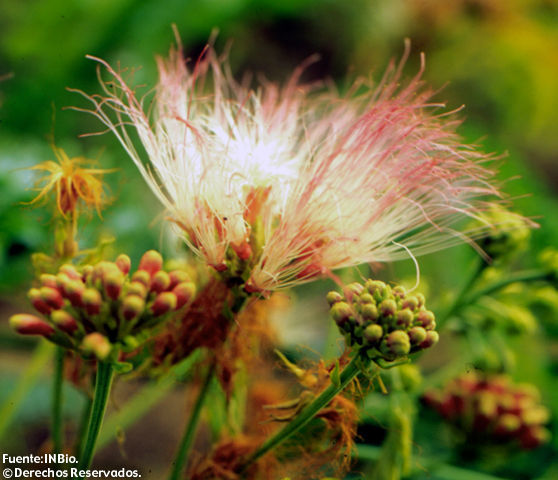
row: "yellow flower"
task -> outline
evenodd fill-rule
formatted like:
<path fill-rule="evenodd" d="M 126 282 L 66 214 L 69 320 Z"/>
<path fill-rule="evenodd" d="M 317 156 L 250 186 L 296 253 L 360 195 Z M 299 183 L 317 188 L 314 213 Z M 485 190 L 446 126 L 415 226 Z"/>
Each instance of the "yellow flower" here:
<path fill-rule="evenodd" d="M 55 192 L 58 211 L 65 217 L 70 213 L 73 217 L 76 213 L 76 209 L 80 199 L 87 208 L 94 207 L 99 215 L 102 204 L 106 202 L 102 175 L 114 170 L 87 168 L 82 168 L 83 165 L 92 162 L 82 157 L 69 158 L 62 149 L 52 146 L 58 162 L 50 160 L 29 168 L 31 169 L 49 172 L 37 181 L 37 185 L 40 192 L 29 204 L 34 204 L 46 196 L 52 191 Z"/>

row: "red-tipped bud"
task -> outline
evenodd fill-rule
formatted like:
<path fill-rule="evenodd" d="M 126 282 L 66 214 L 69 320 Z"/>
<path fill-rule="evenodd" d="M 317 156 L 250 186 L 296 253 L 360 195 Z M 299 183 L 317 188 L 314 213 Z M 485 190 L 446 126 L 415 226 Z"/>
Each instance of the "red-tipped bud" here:
<path fill-rule="evenodd" d="M 117 257 L 117 258 L 115 262 L 116 265 L 123 274 L 128 274 L 130 270 L 131 266 L 131 262 L 130 258 L 126 255 L 122 254 Z"/>
<path fill-rule="evenodd" d="M 501 415 L 498 419 L 496 424 L 494 428 L 494 433 L 499 436 L 507 436 L 512 435 L 518 431 L 521 426 L 521 422 L 517 415 L 506 413 Z"/>
<path fill-rule="evenodd" d="M 33 288 L 28 291 L 28 297 L 36 310 L 40 313 L 47 315 L 49 315 L 53 309 L 43 300 L 39 289 Z"/>
<path fill-rule="evenodd" d="M 536 448 L 543 444 L 548 442 L 551 436 L 549 431 L 545 428 L 540 426 L 534 426 L 529 428 L 528 428 L 521 434 L 520 441 L 522 448 L 528 450 Z"/>
<path fill-rule="evenodd" d="M 63 331 L 71 335 L 77 330 L 78 326 L 77 322 L 74 317 L 64 310 L 56 310 L 51 314 L 51 319 L 55 325 Z"/>
<path fill-rule="evenodd" d="M 397 310 L 397 306 L 394 300 L 388 299 L 386 299 L 381 302 L 379 306 L 379 310 L 382 316 L 385 317 L 393 316 Z"/>
<path fill-rule="evenodd" d="M 145 302 L 144 299 L 136 295 L 128 295 L 122 300 L 121 312 L 122 316 L 125 320 L 130 321 L 139 317 L 144 310 L 145 306 Z"/>
<path fill-rule="evenodd" d="M 91 265 L 87 265 L 82 268 L 82 281 L 85 283 L 91 280 L 91 277 L 93 273 L 94 269 L 95 268 Z"/>
<path fill-rule="evenodd" d="M 83 294 L 85 290 L 85 286 L 81 281 L 75 280 L 71 280 L 65 284 L 64 289 L 65 296 L 70 302 L 74 307 L 83 307 Z"/>
<path fill-rule="evenodd" d="M 161 292 L 155 299 L 150 309 L 154 316 L 158 316 L 163 315 L 175 309 L 177 304 L 177 298 L 175 294 L 171 292 Z"/>
<path fill-rule="evenodd" d="M 397 312 L 396 317 L 396 324 L 400 327 L 406 329 L 411 326 L 411 325 L 413 321 L 413 314 L 411 310 L 406 308 Z"/>
<path fill-rule="evenodd" d="M 64 304 L 64 300 L 59 290 L 54 288 L 48 287 L 41 287 L 39 290 L 41 298 L 47 305 L 54 309 L 58 309 L 62 308 Z"/>
<path fill-rule="evenodd" d="M 107 272 L 103 277 L 103 283 L 104 289 L 106 294 L 110 299 L 115 300 L 119 297 L 124 281 L 124 276 L 120 270 Z"/>
<path fill-rule="evenodd" d="M 180 283 L 186 282 L 190 282 L 190 277 L 185 271 L 181 270 L 174 270 L 169 273 L 170 282 L 169 289 L 173 289 L 174 287 Z"/>
<path fill-rule="evenodd" d="M 341 326 L 345 324 L 350 319 L 353 314 L 352 310 L 348 303 L 344 302 L 337 302 L 331 307 L 330 312 L 333 319 L 337 325 Z"/>
<path fill-rule="evenodd" d="M 59 273 L 63 273 L 73 280 L 81 280 L 82 276 L 73 265 L 69 264 L 65 264 L 60 267 L 59 272 Z"/>
<path fill-rule="evenodd" d="M 167 290 L 169 288 L 171 281 L 169 276 L 167 272 L 160 270 L 153 275 L 151 282 L 150 290 L 157 293 L 160 293 Z"/>
<path fill-rule="evenodd" d="M 231 245 L 232 248 L 240 260 L 246 261 L 247 260 L 252 256 L 252 249 L 250 243 L 246 242 L 244 242 L 239 245 Z"/>
<path fill-rule="evenodd" d="M 39 278 L 40 280 L 41 286 L 51 287 L 52 288 L 56 288 L 58 287 L 57 280 L 55 275 L 47 274 L 41 274 Z"/>
<path fill-rule="evenodd" d="M 409 337 L 405 331 L 399 330 L 395 330 L 388 335 L 385 341 L 384 350 L 386 350 L 390 353 L 397 356 L 402 356 L 407 355 L 410 351 L 411 346 Z"/>
<path fill-rule="evenodd" d="M 112 274 L 122 274 L 114 262 L 102 261 L 95 265 L 93 270 L 91 278 L 92 282 L 103 281 L 106 276 Z"/>
<path fill-rule="evenodd" d="M 196 286 L 191 282 L 183 282 L 174 287 L 172 291 L 175 295 L 177 299 L 176 309 L 178 309 L 190 302 L 193 299 L 196 292 Z"/>
<path fill-rule="evenodd" d="M 419 344 L 420 349 L 424 349 L 429 348 L 438 343 L 439 339 L 439 334 L 435 331 L 427 331 L 425 340 Z"/>
<path fill-rule="evenodd" d="M 127 285 L 126 294 L 129 295 L 136 295 L 140 297 L 145 298 L 147 295 L 147 289 L 145 285 L 144 284 L 137 281 L 134 281 Z"/>
<path fill-rule="evenodd" d="M 40 335 L 46 337 L 51 336 L 55 331 L 53 327 L 43 320 L 33 315 L 27 314 L 18 314 L 11 316 L 9 322 L 12 329 L 13 329 L 18 333 L 25 335 Z"/>
<path fill-rule="evenodd" d="M 91 288 L 87 288 L 83 293 L 82 298 L 85 309 L 88 315 L 96 315 L 100 313 L 102 302 L 102 298 L 99 292 L 95 289 Z"/>
<path fill-rule="evenodd" d="M 416 327 L 412 327 L 408 332 L 409 337 L 413 345 L 419 345 L 426 340 L 427 334 L 426 330 L 423 327 L 417 326 Z"/>
<path fill-rule="evenodd" d="M 111 351 L 112 347 L 108 339 L 99 333 L 95 332 L 89 334 L 84 337 L 81 346 L 82 350 L 86 353 L 95 355 L 99 360 L 105 360 L 109 355 Z"/>
<path fill-rule="evenodd" d="M 421 310 L 418 314 L 416 319 L 420 326 L 421 326 L 427 330 L 433 330 L 436 326 L 435 317 L 432 311 L 425 310 Z"/>
<path fill-rule="evenodd" d="M 147 271 L 143 270 L 139 270 L 135 272 L 134 273 L 131 278 L 133 282 L 138 282 L 142 284 L 146 287 L 149 287 L 151 279 L 150 275 Z"/>
<path fill-rule="evenodd" d="M 150 250 L 145 252 L 140 261 L 139 265 L 138 270 L 142 270 L 148 272 L 151 277 L 162 268 L 163 259 L 160 253 L 154 250 Z"/>

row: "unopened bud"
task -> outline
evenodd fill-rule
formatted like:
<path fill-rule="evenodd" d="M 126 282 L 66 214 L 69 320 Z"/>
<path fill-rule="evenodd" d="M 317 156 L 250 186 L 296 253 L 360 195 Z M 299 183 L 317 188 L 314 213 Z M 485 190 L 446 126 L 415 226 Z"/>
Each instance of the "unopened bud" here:
<path fill-rule="evenodd" d="M 429 348 L 438 343 L 439 339 L 439 334 L 435 331 L 431 330 L 426 332 L 426 337 L 424 341 L 419 344 L 419 348 L 424 349 Z"/>
<path fill-rule="evenodd" d="M 361 313 L 362 316 L 365 321 L 375 321 L 379 318 L 379 314 L 378 309 L 375 304 L 366 304 L 362 306 Z"/>
<path fill-rule="evenodd" d="M 521 426 L 521 422 L 517 415 L 514 415 L 509 413 L 505 413 L 500 415 L 494 428 L 494 433 L 497 435 L 504 436 L 513 434 L 519 430 Z"/>
<path fill-rule="evenodd" d="M 129 295 L 136 295 L 140 297 L 145 298 L 147 295 L 147 289 L 144 284 L 136 281 L 134 281 L 127 285 L 126 293 Z"/>
<path fill-rule="evenodd" d="M 327 301 L 331 308 L 334 304 L 343 300 L 343 296 L 339 293 L 335 291 L 331 291 L 327 294 L 326 299 Z"/>
<path fill-rule="evenodd" d="M 83 294 L 85 290 L 85 286 L 81 281 L 75 280 L 70 280 L 65 284 L 64 288 L 65 296 L 70 302 L 74 307 L 83 307 Z"/>
<path fill-rule="evenodd" d="M 367 326 L 364 330 L 363 335 L 366 340 L 371 344 L 375 344 L 382 338 L 383 334 L 383 330 L 381 326 L 377 324 L 372 324 Z"/>
<path fill-rule="evenodd" d="M 43 320 L 31 314 L 17 314 L 10 317 L 9 321 L 11 328 L 15 330 L 18 333 L 25 335 L 38 335 L 48 337 L 52 335 L 55 331 L 53 327 Z"/>
<path fill-rule="evenodd" d="M 380 302 L 384 299 L 387 292 L 387 286 L 384 282 L 372 280 L 368 280 L 365 284 L 365 286 L 368 291 L 374 298 L 376 302 Z"/>
<path fill-rule="evenodd" d="M 169 276 L 167 272 L 160 270 L 154 274 L 151 280 L 151 290 L 157 293 L 161 293 L 169 288 L 171 281 Z"/>
<path fill-rule="evenodd" d="M 151 277 L 149 273 L 147 271 L 143 270 L 138 270 L 132 275 L 131 280 L 134 282 L 138 282 L 142 284 L 146 287 L 150 286 Z"/>
<path fill-rule="evenodd" d="M 426 340 L 427 334 L 426 330 L 422 327 L 418 326 L 414 327 L 412 327 L 408 332 L 409 337 L 412 344 L 415 345 L 419 345 Z"/>
<path fill-rule="evenodd" d="M 140 316 L 143 311 L 145 307 L 145 303 L 144 299 L 136 295 L 127 295 L 122 302 L 121 313 L 125 320 L 130 321 Z"/>
<path fill-rule="evenodd" d="M 103 284 L 106 294 L 110 299 L 115 300 L 119 297 L 124 282 L 124 278 L 123 273 L 119 271 L 112 271 L 105 274 L 103 278 Z"/>
<path fill-rule="evenodd" d="M 64 300 L 59 290 L 54 288 L 48 287 L 41 287 L 39 290 L 41 298 L 45 303 L 54 309 L 60 309 L 64 304 Z"/>
<path fill-rule="evenodd" d="M 412 311 L 409 309 L 405 308 L 405 309 L 398 311 L 396 315 L 396 324 L 400 327 L 406 329 L 412 325 L 414 316 L 413 315 Z"/>
<path fill-rule="evenodd" d="M 85 309 L 88 315 L 96 315 L 100 313 L 102 302 L 102 298 L 100 294 L 97 290 L 92 288 L 87 288 L 83 293 L 82 298 Z"/>
<path fill-rule="evenodd" d="M 413 311 L 417 309 L 419 304 L 418 299 L 414 296 L 410 296 L 403 300 L 402 304 L 402 308 L 407 308 Z"/>
<path fill-rule="evenodd" d="M 427 330 L 433 330 L 436 326 L 435 317 L 433 312 L 427 310 L 423 310 L 418 313 L 417 317 L 417 321 L 421 326 Z"/>
<path fill-rule="evenodd" d="M 155 299 L 150 309 L 154 316 L 160 316 L 165 314 L 175 309 L 177 304 L 177 298 L 175 294 L 171 292 L 161 292 Z"/>
<path fill-rule="evenodd" d="M 47 315 L 49 315 L 53 309 L 51 306 L 50 306 L 43 300 L 39 289 L 33 288 L 28 291 L 28 297 L 36 310 L 40 313 Z"/>
<path fill-rule="evenodd" d="M 59 272 L 64 274 L 68 276 L 70 279 L 75 280 L 81 280 L 82 276 L 73 265 L 69 264 L 65 264 L 60 267 Z"/>
<path fill-rule="evenodd" d="M 410 351 L 411 346 L 409 337 L 405 331 L 399 330 L 395 330 L 388 335 L 385 341 L 385 346 L 390 354 L 398 356 L 402 356 L 407 355 Z"/>
<path fill-rule="evenodd" d="M 196 292 L 196 286 L 191 282 L 183 282 L 174 287 L 172 291 L 175 295 L 177 299 L 176 309 L 178 309 L 190 302 L 193 299 Z"/>
<path fill-rule="evenodd" d="M 390 317 L 394 315 L 397 310 L 397 306 L 394 300 L 388 299 L 386 299 L 381 302 L 379 306 L 379 310 L 382 316 L 385 317 Z"/>
<path fill-rule="evenodd" d="M 109 355 L 111 351 L 112 347 L 108 339 L 98 332 L 94 332 L 89 334 L 84 337 L 82 343 L 81 347 L 84 352 L 89 354 L 93 354 L 100 360 L 105 360 Z"/>
<path fill-rule="evenodd" d="M 58 286 L 56 278 L 56 276 L 51 274 L 41 274 L 39 278 L 40 280 L 41 286 L 44 286 L 53 288 L 57 288 Z"/>
<path fill-rule="evenodd" d="M 535 425 L 541 425 L 546 423 L 549 421 L 550 417 L 549 411 L 543 406 L 539 406 L 535 407 L 529 408 L 522 412 L 521 413 L 521 419 L 523 424 L 528 426 Z"/>
<path fill-rule="evenodd" d="M 149 275 L 152 276 L 162 268 L 163 259 L 160 253 L 154 250 L 150 250 L 145 252 L 140 261 L 139 265 L 138 270 L 148 272 Z"/>
<path fill-rule="evenodd" d="M 169 286 L 169 290 L 173 288 L 180 283 L 186 282 L 190 282 L 190 277 L 185 271 L 181 270 L 174 270 L 170 272 L 169 273 L 169 277 L 171 282 Z"/>
<path fill-rule="evenodd" d="M 91 265 L 87 265 L 82 268 L 82 281 L 85 283 L 89 281 L 90 281 L 92 275 L 94 270 L 94 267 Z"/>
<path fill-rule="evenodd" d="M 550 440 L 551 436 L 550 432 L 545 428 L 540 426 L 534 426 L 527 429 L 521 434 L 520 441 L 522 448 L 528 450 L 536 448 L 543 444 L 547 443 Z"/>
<path fill-rule="evenodd" d="M 129 273 L 131 266 L 131 262 L 130 257 L 124 254 L 120 254 L 115 261 L 116 266 L 118 267 L 121 272 L 125 275 Z"/>
<path fill-rule="evenodd" d="M 74 317 L 64 310 L 56 310 L 51 314 L 51 319 L 55 325 L 63 331 L 71 335 L 78 327 L 77 321 L 74 318 Z"/>
<path fill-rule="evenodd" d="M 402 286 L 396 286 L 392 288 L 392 294 L 397 298 L 403 299 L 406 295 L 406 289 Z"/>
<path fill-rule="evenodd" d="M 353 313 L 349 305 L 345 302 L 337 302 L 331 307 L 330 312 L 333 318 L 337 325 L 341 326 L 345 324 L 349 320 Z"/>
<path fill-rule="evenodd" d="M 367 304 L 374 304 L 375 302 L 373 298 L 369 293 L 365 292 L 361 294 L 359 298 L 359 302 L 364 305 Z"/>
<path fill-rule="evenodd" d="M 418 306 L 419 308 L 424 306 L 426 301 L 424 295 L 421 293 L 417 293 L 416 296 L 416 298 L 418 302 Z"/>
<path fill-rule="evenodd" d="M 357 296 L 361 294 L 363 290 L 363 286 L 359 283 L 355 282 L 346 286 L 344 290 L 347 298 L 349 298 L 353 296 Z"/>

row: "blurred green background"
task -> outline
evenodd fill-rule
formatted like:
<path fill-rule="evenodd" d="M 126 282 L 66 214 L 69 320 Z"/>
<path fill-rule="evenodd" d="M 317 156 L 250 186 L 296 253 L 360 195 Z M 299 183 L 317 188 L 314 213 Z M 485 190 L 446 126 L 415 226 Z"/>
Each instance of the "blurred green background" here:
<path fill-rule="evenodd" d="M 113 202 L 103 211 L 103 222 L 94 216 L 86 220 L 80 239 L 83 246 L 94 245 L 101 234 L 115 236 L 114 251 L 127 251 L 135 262 L 144 250 L 155 247 L 171 253 L 176 246 L 164 236 L 159 207 L 131 162 L 111 135 L 80 139 L 78 135 L 100 130 L 97 119 L 63 107 L 85 105 L 83 98 L 66 90 L 67 86 L 95 94 L 100 91 L 93 62 L 85 58 L 86 53 L 125 67 L 140 67 L 135 76 L 136 82 L 152 86 L 156 80 L 154 55 L 165 55 L 174 39 L 171 24 L 176 24 L 187 54 L 195 59 L 213 31 L 218 30 L 216 46 L 219 52 L 232 40 L 230 57 L 233 71 L 239 75 L 248 70 L 280 82 L 307 57 L 317 52 L 321 59 L 306 71 L 304 80 L 330 78 L 342 88 L 356 74 L 379 79 L 390 59 L 401 57 L 405 38 L 411 38 L 412 54 L 406 68 L 408 76 L 418 71 L 420 51 L 426 54 L 425 82 L 440 90 L 436 97 L 451 109 L 467 105 L 461 116 L 466 120 L 459 132 L 470 142 L 481 143 L 486 151 L 506 154 L 500 164 L 500 176 L 518 211 L 541 224 L 533 234 L 532 248 L 517 260 L 518 267 L 529 267 L 542 247 L 557 244 L 558 229 L 558 0 L 225 0 L 102 0 L 94 1 L 43 0 L 2 0 L 0 7 L 0 291 L 0 400 L 7 395 L 26 356 L 17 352 L 31 346 L 16 339 L 6 328 L 9 314 L 26 307 L 24 292 L 31 279 L 30 252 L 50 249 L 52 226 L 48 209 L 24 207 L 20 203 L 32 199 L 34 175 L 24 168 L 54 157 L 49 145 L 50 137 L 70 155 L 97 159 L 102 167 L 119 169 L 107 177 Z M 535 338 L 516 344 L 518 378 L 539 384 L 545 401 L 558 419 L 558 395 L 555 385 L 558 368 L 558 345 L 553 338 L 558 321 L 554 310 L 546 315 Z M 467 246 L 421 259 L 421 273 L 428 283 L 448 291 L 462 283 L 474 254 Z M 519 473 L 508 472 L 509 478 L 535 478 L 547 471 L 544 478 L 558 478 L 558 468 L 547 454 L 530 456 Z M 21 446 L 26 424 L 40 416 L 46 384 L 37 387 L 22 408 L 15 437 Z M 326 287 L 320 284 L 295 292 L 304 310 Z M 414 275 L 411 261 L 381 271 L 386 278 L 404 278 Z M 314 339 L 323 339 L 318 329 Z"/>

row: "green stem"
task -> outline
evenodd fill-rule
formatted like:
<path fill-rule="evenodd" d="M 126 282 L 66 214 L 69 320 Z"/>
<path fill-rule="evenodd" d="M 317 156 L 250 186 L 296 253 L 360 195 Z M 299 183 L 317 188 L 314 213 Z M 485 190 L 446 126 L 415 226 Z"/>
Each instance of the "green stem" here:
<path fill-rule="evenodd" d="M 94 397 L 85 438 L 85 443 L 79 459 L 78 470 L 85 470 L 90 467 L 93 457 L 97 440 L 106 408 L 114 373 L 114 367 L 111 363 L 105 362 L 98 362 L 95 390 Z"/>
<path fill-rule="evenodd" d="M 53 382 L 52 403 L 52 428 L 53 450 L 55 454 L 61 453 L 63 446 L 63 423 L 62 416 L 63 394 L 63 376 L 64 354 L 64 349 L 60 347 L 56 347 L 55 360 L 55 366 Z"/>
<path fill-rule="evenodd" d="M 361 361 L 357 354 L 343 370 L 340 375 L 340 381 L 336 384 L 331 384 L 290 422 L 282 429 L 266 440 L 242 465 L 242 472 L 261 457 L 304 427 L 319 411 L 329 404 L 334 397 L 341 392 L 360 371 L 359 363 Z"/>
<path fill-rule="evenodd" d="M 74 448 L 74 453 L 75 451 L 77 456 L 82 451 L 83 447 L 88 423 L 92 408 L 93 398 L 89 395 L 87 395 L 84 400 L 83 410 L 81 416 L 78 431 Z M 97 443 L 99 449 L 99 445 L 100 447 L 100 442 Z"/>
<path fill-rule="evenodd" d="M 212 365 L 209 370 L 199 393 L 178 449 L 170 476 L 169 475 L 169 480 L 177 480 L 181 478 L 182 470 L 184 469 L 189 450 L 195 435 L 201 411 L 212 380 L 214 375 L 215 365 Z"/>
<path fill-rule="evenodd" d="M 111 441 L 116 435 L 118 431 L 124 430 L 141 418 L 171 390 L 177 382 L 182 380 L 186 375 L 198 361 L 200 357 L 200 350 L 197 350 L 191 355 L 174 366 L 156 383 L 147 385 L 130 400 L 122 410 L 108 417 L 104 423 L 104 426 L 98 438 L 98 448 L 101 448 Z"/>
<path fill-rule="evenodd" d="M 35 349 L 32 359 L 17 384 L 13 389 L 11 394 L 0 408 L 0 440 L 6 432 L 14 416 L 28 392 L 33 386 L 44 368 L 48 363 L 53 351 L 53 345 L 47 341 L 41 340 Z"/>

